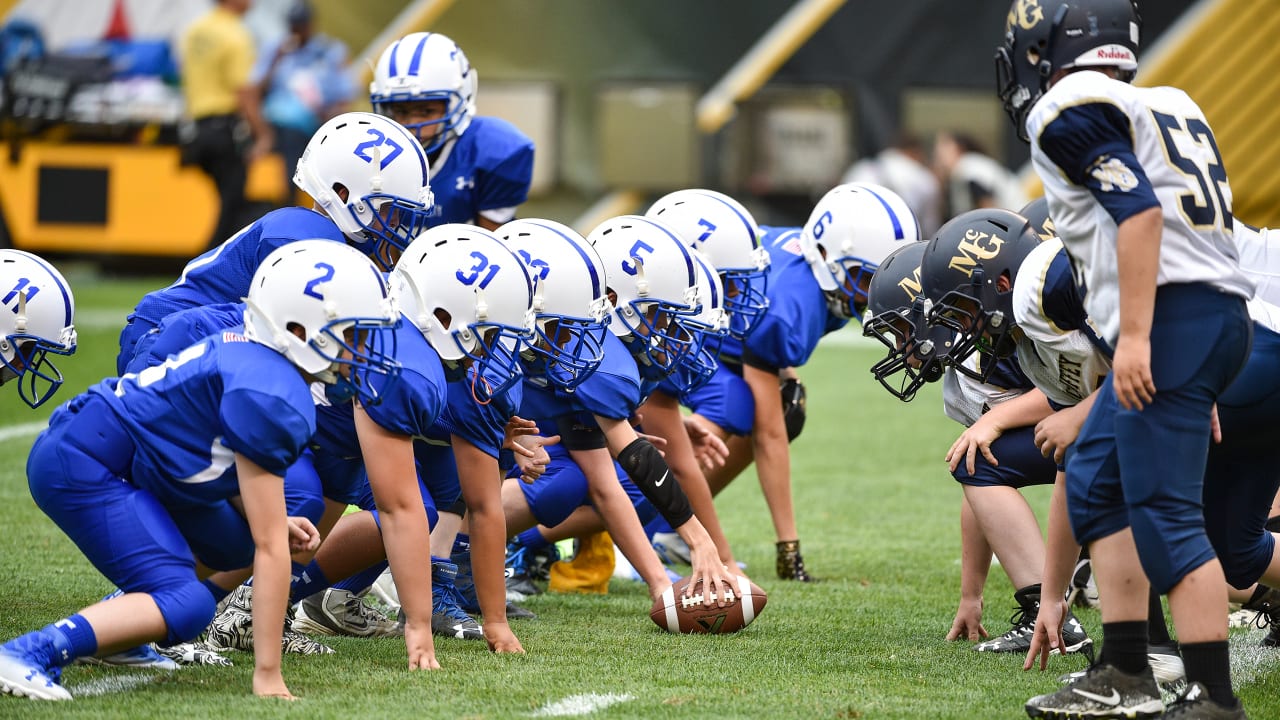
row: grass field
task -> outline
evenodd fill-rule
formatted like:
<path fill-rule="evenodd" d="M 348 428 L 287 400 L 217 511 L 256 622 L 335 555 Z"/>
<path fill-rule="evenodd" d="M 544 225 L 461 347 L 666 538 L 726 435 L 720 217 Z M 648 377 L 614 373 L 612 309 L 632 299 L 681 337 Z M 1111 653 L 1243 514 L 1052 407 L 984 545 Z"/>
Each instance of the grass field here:
<path fill-rule="evenodd" d="M 591 718 L 1018 718 L 1025 698 L 1054 688 L 1057 674 L 1085 666 L 1083 657 L 1057 658 L 1048 673 L 1021 673 L 1021 658 L 975 654 L 966 643 L 945 643 L 959 589 L 958 489 L 940 460 L 959 428 L 943 417 L 935 388 L 908 407 L 881 391 L 866 371 L 876 352 L 848 330 L 823 346 L 802 373 L 809 389 L 809 424 L 793 447 L 795 503 L 808 567 L 823 583 L 800 585 L 773 579 L 773 532 L 754 475 L 744 476 L 719 499 L 721 518 L 738 557 L 770 595 L 767 609 L 753 625 L 736 636 L 674 636 L 661 632 L 646 618 L 649 603 L 642 585 L 614 580 L 608 596 L 540 596 L 527 604 L 540 618 L 513 624 L 529 654 L 494 657 L 478 641 L 436 640 L 441 673 L 408 673 L 401 641 L 336 639 L 332 657 L 286 657 L 284 672 L 298 704 L 256 700 L 250 695 L 251 655 L 233 654 L 235 668 L 187 668 L 171 674 L 72 666 L 63 677 L 77 701 L 53 705 L 0 696 L 0 717 L 220 717 L 518 718 L 575 714 L 593 700 L 602 707 Z M 39 423 L 51 408 L 31 411 L 6 391 L 0 414 L 0 640 L 42 626 L 100 598 L 110 588 L 52 523 L 35 508 L 25 487 L 25 458 Z M 96 282 L 72 275 L 78 302 L 80 352 L 61 363 L 69 380 L 57 400 L 65 400 L 112 371 L 119 326 L 139 295 L 168 281 Z M 1233 640 L 1237 687 L 1252 718 L 1280 718 L 1280 673 L 1274 672 L 1276 651 L 1256 648 L 1263 631 L 1235 630 Z M 996 566 L 986 592 L 986 627 L 997 634 L 1007 629 L 1013 590 Z M 1097 611 L 1083 611 L 1080 620 L 1098 634 Z M 1028 493 L 1038 508 L 1047 505 L 1046 489 Z"/>

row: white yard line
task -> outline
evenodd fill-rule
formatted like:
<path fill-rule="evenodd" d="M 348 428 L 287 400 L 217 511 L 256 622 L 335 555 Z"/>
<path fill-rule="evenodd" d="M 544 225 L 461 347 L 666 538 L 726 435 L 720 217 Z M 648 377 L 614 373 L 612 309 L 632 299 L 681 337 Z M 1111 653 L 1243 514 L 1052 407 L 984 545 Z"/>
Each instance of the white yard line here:
<path fill-rule="evenodd" d="M 143 685 L 155 682 L 160 677 L 154 673 L 119 675 L 99 678 L 82 683 L 71 684 L 67 687 L 75 698 L 93 697 L 124 692 Z"/>
<path fill-rule="evenodd" d="M 532 713 L 533 717 L 559 717 L 578 716 L 590 714 L 616 704 L 633 700 L 633 696 L 629 694 L 602 694 L 590 693 L 588 694 L 574 695 L 551 703 Z"/>
<path fill-rule="evenodd" d="M 13 439 L 35 435 L 42 431 L 48 425 L 45 420 L 0 427 L 0 442 L 4 442 Z"/>

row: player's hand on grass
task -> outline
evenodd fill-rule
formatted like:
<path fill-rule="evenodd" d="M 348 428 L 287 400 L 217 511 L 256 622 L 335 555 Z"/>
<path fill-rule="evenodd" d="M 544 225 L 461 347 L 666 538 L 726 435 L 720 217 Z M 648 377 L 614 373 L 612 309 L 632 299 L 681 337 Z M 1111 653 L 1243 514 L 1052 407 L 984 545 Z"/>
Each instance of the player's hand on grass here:
<path fill-rule="evenodd" d="M 1030 670 L 1039 656 L 1041 670 L 1045 670 L 1051 653 L 1056 650 L 1060 651 L 1063 645 L 1062 634 L 1062 623 L 1070 609 L 1064 599 L 1042 599 L 1029 649 L 1024 662 L 1023 670 Z"/>
<path fill-rule="evenodd" d="M 287 520 L 289 532 L 289 548 L 291 553 L 315 551 L 319 547 L 321 540 L 318 530 L 310 520 L 303 516 L 289 516 Z"/>
<path fill-rule="evenodd" d="M 983 416 L 973 425 L 965 430 L 953 444 L 947 454 L 945 460 L 953 473 L 962 461 L 971 476 L 975 471 L 976 456 L 979 451 L 994 467 L 999 464 L 990 450 L 990 445 L 1002 435 L 1002 430 L 987 416 Z"/>
<path fill-rule="evenodd" d="M 415 623 L 407 621 L 405 627 L 405 641 L 408 658 L 408 666 L 410 670 L 440 670 L 441 666 L 436 658 L 434 650 L 434 640 L 431 633 L 430 623 Z"/>
<path fill-rule="evenodd" d="M 1121 335 L 1117 343 L 1113 359 L 1111 375 L 1113 386 L 1118 402 L 1126 409 L 1139 411 L 1152 402 L 1156 389 L 1151 374 L 1151 350 L 1149 338 Z"/>
<path fill-rule="evenodd" d="M 484 635 L 490 651 L 499 654 L 524 654 L 525 651 L 516 635 L 512 632 L 508 623 L 485 620 L 482 627 Z"/>
<path fill-rule="evenodd" d="M 989 633 L 982 623 L 983 603 L 982 598 L 962 598 L 957 610 L 956 615 L 950 630 L 945 637 L 947 641 L 967 640 L 971 642 L 975 642 L 989 637 Z"/>

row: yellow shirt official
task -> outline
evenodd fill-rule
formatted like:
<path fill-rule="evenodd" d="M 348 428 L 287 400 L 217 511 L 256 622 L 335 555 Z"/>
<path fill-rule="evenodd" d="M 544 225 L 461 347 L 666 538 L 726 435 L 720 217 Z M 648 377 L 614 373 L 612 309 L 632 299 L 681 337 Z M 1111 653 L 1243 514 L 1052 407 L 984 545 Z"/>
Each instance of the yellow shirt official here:
<path fill-rule="evenodd" d="M 237 91 L 248 83 L 255 58 L 253 38 L 237 14 L 218 6 L 191 25 L 181 38 L 179 49 L 182 68 L 182 83 L 188 114 L 195 119 L 212 116 L 232 114 L 239 110 Z"/>

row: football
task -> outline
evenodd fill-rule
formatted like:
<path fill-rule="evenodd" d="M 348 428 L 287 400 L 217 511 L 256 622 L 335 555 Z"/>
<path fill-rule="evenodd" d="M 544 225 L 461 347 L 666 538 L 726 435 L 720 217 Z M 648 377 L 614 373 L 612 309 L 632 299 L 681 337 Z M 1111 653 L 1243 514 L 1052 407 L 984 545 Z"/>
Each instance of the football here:
<path fill-rule="evenodd" d="M 667 589 L 651 608 L 650 617 L 661 629 L 674 633 L 691 633 L 720 634 L 736 632 L 746 627 L 758 616 L 768 600 L 765 591 L 743 576 L 736 576 L 737 588 L 733 593 L 732 604 L 722 608 L 714 605 L 704 606 L 700 587 L 688 600 L 682 596 L 690 581 L 689 577 L 682 578 Z"/>

